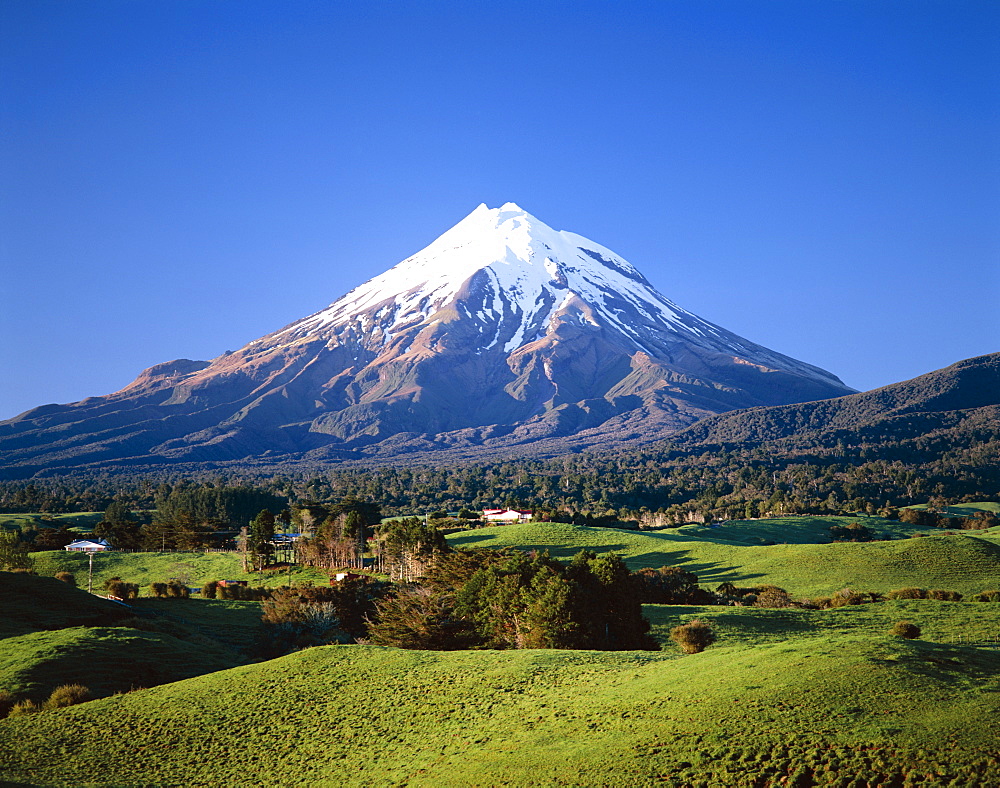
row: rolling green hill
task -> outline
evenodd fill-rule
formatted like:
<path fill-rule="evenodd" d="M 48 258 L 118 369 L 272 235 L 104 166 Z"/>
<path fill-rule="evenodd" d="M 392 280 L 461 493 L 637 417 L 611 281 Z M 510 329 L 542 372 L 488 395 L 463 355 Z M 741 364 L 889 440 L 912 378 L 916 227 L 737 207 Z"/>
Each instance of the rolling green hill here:
<path fill-rule="evenodd" d="M 1000 730 L 996 677 L 1000 656 L 990 651 L 878 636 L 814 635 L 748 647 L 727 644 L 684 658 L 640 652 L 423 652 L 361 646 L 315 648 L 267 663 L 242 667 L 74 707 L 0 721 L 0 775 L 9 780 L 50 785 L 426 785 L 761 785 L 768 780 L 797 785 L 848 785 L 844 777 L 855 775 L 879 785 L 986 785 L 1000 782 L 1000 766 L 994 756 Z"/>
<path fill-rule="evenodd" d="M 1000 586 L 1000 547 L 990 531 L 983 536 L 969 532 L 869 543 L 797 544 L 756 545 L 720 539 L 687 538 L 682 531 L 635 532 L 556 523 L 530 523 L 466 531 L 447 537 L 452 546 L 512 547 L 548 550 L 554 557 L 569 558 L 581 549 L 620 552 L 631 569 L 669 565 L 695 572 L 704 586 L 713 587 L 723 582 L 745 585 L 774 584 L 787 590 L 794 596 L 827 595 L 845 587 L 883 592 L 906 586 L 953 589 L 966 594 Z"/>
<path fill-rule="evenodd" d="M 76 627 L 52 631 L 42 631 L 0 640 L 0 691 L 12 692 L 20 700 L 29 699 L 41 702 L 59 685 L 80 684 L 89 688 L 96 698 L 143 687 L 148 687 L 230 668 L 245 662 L 232 652 L 207 639 L 194 643 L 164 632 L 148 632 L 125 627 Z"/>
<path fill-rule="evenodd" d="M 252 585 L 271 586 L 288 584 L 288 572 L 270 569 L 262 574 L 242 572 L 241 558 L 237 553 L 206 552 L 127 553 L 114 551 L 95 555 L 93 585 L 95 591 L 101 588 L 106 579 L 117 576 L 129 582 L 138 583 L 144 593 L 150 583 L 176 578 L 196 588 L 209 581 L 223 579 L 248 580 Z M 80 553 L 69 553 L 65 551 L 44 551 L 31 554 L 35 563 L 35 570 L 41 575 L 52 575 L 60 571 L 72 571 L 78 586 L 87 588 L 88 557 Z M 326 584 L 329 578 L 325 572 L 309 567 L 293 566 L 291 576 L 292 581 Z"/>
<path fill-rule="evenodd" d="M 95 697 L 182 679 L 243 664 L 260 628 L 260 603 L 191 599 L 142 599 L 134 607 L 112 602 L 72 587 L 58 580 L 21 573 L 0 572 L 0 692 L 10 692 L 19 700 L 42 701 L 59 685 L 77 683 L 87 686 Z"/>
<path fill-rule="evenodd" d="M 112 626 L 117 622 L 131 615 L 127 608 L 110 601 L 88 594 L 52 577 L 36 577 L 28 574 L 0 572 L 0 638 L 25 634 L 40 630 L 50 630 L 81 626 Z"/>

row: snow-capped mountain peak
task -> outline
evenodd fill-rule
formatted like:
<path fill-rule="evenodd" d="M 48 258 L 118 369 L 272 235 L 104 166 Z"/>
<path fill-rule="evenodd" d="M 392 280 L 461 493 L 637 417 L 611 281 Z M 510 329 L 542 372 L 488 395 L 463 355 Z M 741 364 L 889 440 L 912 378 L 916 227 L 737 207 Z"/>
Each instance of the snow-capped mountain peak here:
<path fill-rule="evenodd" d="M 18 463 L 43 462 L 44 467 L 127 458 L 129 462 L 222 461 L 254 457 L 300 457 L 312 461 L 401 457 L 431 450 L 479 460 L 492 450 L 503 456 L 533 445 L 546 452 L 641 443 L 668 436 L 704 416 L 738 408 L 822 399 L 852 392 L 831 373 L 750 342 L 679 307 L 658 292 L 628 261 L 582 235 L 553 229 L 511 202 L 494 209 L 483 204 L 422 250 L 346 294 L 325 309 L 210 362 L 181 360 L 153 366 L 119 392 L 70 405 L 41 408 L 7 424 Z"/>
<path fill-rule="evenodd" d="M 497 348 L 508 354 L 553 332 L 568 321 L 617 334 L 622 341 L 655 359 L 670 360 L 680 342 L 770 368 L 784 369 L 831 382 L 837 379 L 824 371 L 762 348 L 688 312 L 659 293 L 633 265 L 607 248 L 576 233 L 555 230 L 511 201 L 495 209 L 482 204 L 419 252 L 358 287 L 323 310 L 257 342 L 274 347 L 319 335 L 333 342 L 355 342 L 378 354 L 402 333 L 411 337 L 435 322 L 464 319 L 482 335 L 481 353 Z"/>

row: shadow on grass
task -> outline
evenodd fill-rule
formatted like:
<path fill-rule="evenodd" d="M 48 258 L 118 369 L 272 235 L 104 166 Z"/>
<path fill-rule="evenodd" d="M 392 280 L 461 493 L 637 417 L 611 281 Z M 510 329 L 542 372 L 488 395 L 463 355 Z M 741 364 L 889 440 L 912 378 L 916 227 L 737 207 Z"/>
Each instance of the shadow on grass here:
<path fill-rule="evenodd" d="M 497 538 L 493 535 L 470 534 L 465 536 L 450 538 L 448 541 L 451 546 L 456 548 L 471 545 L 478 542 L 491 541 Z"/>
<path fill-rule="evenodd" d="M 813 631 L 818 631 L 816 624 L 808 618 L 803 616 L 771 609 L 766 609 L 766 615 L 742 613 L 720 613 L 712 615 L 712 621 L 721 627 L 734 629 L 750 634 L 800 634 Z M 760 609 L 763 614 L 764 609 Z"/>

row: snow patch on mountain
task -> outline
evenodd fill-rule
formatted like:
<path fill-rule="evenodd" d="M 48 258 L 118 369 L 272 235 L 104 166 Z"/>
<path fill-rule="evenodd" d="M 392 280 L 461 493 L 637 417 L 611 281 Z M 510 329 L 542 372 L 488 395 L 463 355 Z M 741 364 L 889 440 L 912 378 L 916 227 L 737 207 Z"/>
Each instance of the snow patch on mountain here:
<path fill-rule="evenodd" d="M 611 329 L 654 358 L 669 358 L 671 347 L 683 341 L 714 352 L 748 358 L 756 363 L 828 380 L 836 380 L 826 372 L 751 343 L 685 310 L 659 293 L 634 266 L 607 248 L 573 232 L 554 230 L 510 201 L 494 210 L 483 204 L 419 252 L 358 287 L 323 310 L 254 343 L 261 349 L 279 347 L 317 334 L 333 342 L 362 341 L 371 351 L 387 347 L 399 333 L 447 319 L 447 310 L 476 327 L 484 340 L 477 352 L 489 351 L 501 344 L 507 354 L 546 335 L 557 319 L 579 304 L 587 306 L 576 318 L 583 324 Z"/>

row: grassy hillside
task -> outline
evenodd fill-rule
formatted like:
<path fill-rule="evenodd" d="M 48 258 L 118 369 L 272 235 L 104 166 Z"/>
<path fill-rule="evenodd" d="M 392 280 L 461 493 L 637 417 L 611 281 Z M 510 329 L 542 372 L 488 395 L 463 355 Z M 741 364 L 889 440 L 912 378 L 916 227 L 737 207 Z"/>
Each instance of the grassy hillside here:
<path fill-rule="evenodd" d="M 176 578 L 198 588 L 205 582 L 222 579 L 248 580 L 253 585 L 275 586 L 288 584 L 288 572 L 273 570 L 261 573 L 243 573 L 240 555 L 233 553 L 132 553 L 109 552 L 95 555 L 94 562 L 94 590 L 100 589 L 106 579 L 117 576 L 127 581 L 139 584 L 144 593 L 150 583 Z M 44 551 L 32 554 L 38 574 L 51 576 L 60 570 L 73 572 L 79 587 L 87 587 L 88 557 L 82 554 L 63 551 Z M 291 575 L 293 582 L 311 582 L 325 585 L 329 579 L 326 573 L 313 568 L 295 566 Z"/>
<path fill-rule="evenodd" d="M 57 580 L 20 573 L 0 572 L 0 690 L 12 693 L 18 699 L 44 700 L 56 686 L 76 682 L 87 686 L 96 697 L 204 674 L 244 663 L 261 626 L 259 603 L 192 599 L 146 599 L 131 607 L 99 598 Z"/>
<path fill-rule="evenodd" d="M 850 606 L 826 610 L 811 610 L 788 608 L 776 610 L 747 607 L 644 605 L 644 613 L 652 625 L 651 631 L 667 652 L 680 654 L 680 650 L 669 638 L 670 629 L 695 617 L 711 622 L 719 646 L 753 646 L 782 643 L 805 637 L 858 637 L 879 640 L 900 620 L 909 620 L 921 627 L 921 639 L 943 644 L 975 645 L 991 649 L 1000 649 L 1000 605 L 970 602 L 948 602 L 929 600 L 902 600 Z"/>
<path fill-rule="evenodd" d="M 523 549 L 546 549 L 555 557 L 569 558 L 581 549 L 620 552 L 631 569 L 677 565 L 697 574 L 702 584 L 711 587 L 726 581 L 744 585 L 775 584 L 798 596 L 826 595 L 845 587 L 882 592 L 905 586 L 916 586 L 951 589 L 967 594 L 1000 586 L 1000 546 L 990 533 L 975 536 L 964 533 L 869 543 L 799 544 L 755 545 L 705 537 L 694 540 L 677 531 L 637 532 L 554 523 L 533 523 L 474 530 L 447 537 L 452 546 L 517 547 Z"/>
<path fill-rule="evenodd" d="M 162 632 L 151 632 L 122 627 L 76 627 L 54 631 L 43 631 L 4 639 L 0 651 L 0 691 L 10 691 L 19 699 L 44 700 L 56 686 L 76 683 L 87 686 L 96 697 L 171 682 L 233 667 L 245 661 L 216 643 L 203 639 L 196 643 Z M 157 622 L 151 626 L 170 629 L 169 623 Z"/>
<path fill-rule="evenodd" d="M 103 519 L 103 512 L 86 512 L 84 513 L 66 513 L 54 514 L 28 513 L 0 513 L 0 529 L 14 530 L 19 529 L 24 530 L 28 529 L 59 528 L 64 526 L 84 532 L 89 532 Z"/>
<path fill-rule="evenodd" d="M 315 648 L 267 663 L 247 666 L 70 708 L 0 721 L 0 773 L 8 780 L 55 785 L 374 785 L 757 785 L 786 777 L 795 785 L 846 785 L 846 775 L 860 775 L 881 785 L 984 785 L 1000 783 L 1000 766 L 994 756 L 1000 728 L 996 678 L 1000 657 L 992 652 L 920 641 L 822 634 L 747 647 L 727 644 L 681 659 L 666 654 L 539 651 L 491 652 L 420 652 L 361 646 Z"/>
<path fill-rule="evenodd" d="M 856 522 L 883 538 L 903 538 L 915 533 L 929 532 L 925 528 L 874 516 L 840 516 L 794 515 L 750 520 L 734 520 L 708 525 L 689 525 L 678 528 L 674 532 L 687 539 L 700 539 L 747 544 L 765 545 L 781 543 L 798 544 L 822 544 L 832 542 L 830 528 L 837 526 L 843 528 Z"/>
<path fill-rule="evenodd" d="M 49 630 L 81 626 L 110 626 L 131 615 L 127 608 L 110 601 L 89 594 L 51 577 L 37 577 L 20 573 L 0 572 L 0 638 L 25 634 L 39 630 Z"/>

